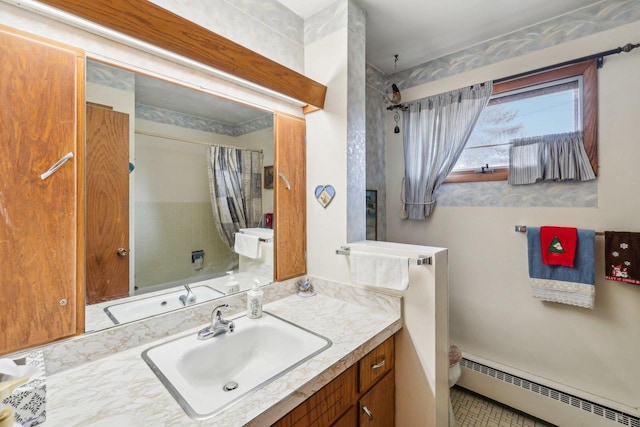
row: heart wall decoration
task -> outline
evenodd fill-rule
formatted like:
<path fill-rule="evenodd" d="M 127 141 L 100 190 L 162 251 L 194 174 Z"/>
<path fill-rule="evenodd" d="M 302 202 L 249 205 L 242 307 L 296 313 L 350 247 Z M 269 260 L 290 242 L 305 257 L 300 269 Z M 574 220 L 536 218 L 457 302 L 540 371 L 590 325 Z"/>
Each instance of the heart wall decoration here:
<path fill-rule="evenodd" d="M 335 196 L 336 193 L 334 188 L 330 185 L 320 185 L 315 188 L 314 194 L 316 198 L 321 205 L 325 208 L 329 205 Z"/>

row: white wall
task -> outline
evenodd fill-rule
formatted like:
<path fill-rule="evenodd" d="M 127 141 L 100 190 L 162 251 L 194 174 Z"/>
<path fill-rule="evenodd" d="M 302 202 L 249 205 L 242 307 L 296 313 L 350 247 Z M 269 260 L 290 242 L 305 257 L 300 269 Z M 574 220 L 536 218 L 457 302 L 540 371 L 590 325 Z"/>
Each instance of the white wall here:
<path fill-rule="evenodd" d="M 566 385 L 578 394 L 599 396 L 633 408 L 639 407 L 640 395 L 636 380 L 640 377 L 640 365 L 635 362 L 640 349 L 637 329 L 640 322 L 640 287 L 603 280 L 603 238 L 596 238 L 596 302 L 593 310 L 534 300 L 528 286 L 526 239 L 524 234 L 514 232 L 514 225 L 564 225 L 599 230 L 621 230 L 640 231 L 640 202 L 636 188 L 640 182 L 640 146 L 637 142 L 640 126 L 637 116 L 640 109 L 640 54 L 635 52 L 606 58 L 604 68 L 598 71 L 599 97 L 599 167 L 597 208 L 544 208 L 458 207 L 436 206 L 433 216 L 426 221 L 404 221 L 399 218 L 400 207 L 399 190 L 403 173 L 402 134 L 392 134 L 393 122 L 391 115 L 387 115 L 387 186 L 388 240 L 449 247 L 450 318 L 451 340 L 464 351 Z M 640 33 L 640 22 L 402 91 L 404 100 L 412 100 L 479 82 L 497 78 L 609 49 L 636 41 Z"/>
<path fill-rule="evenodd" d="M 347 60 L 347 28 L 343 28 L 305 46 L 305 69 L 309 77 L 326 85 L 327 91 L 325 109 L 306 115 L 307 131 L 307 258 L 308 274 L 334 281 L 345 282 L 348 277 L 348 264 L 344 256 L 335 255 L 335 250 L 347 242 Z M 337 194 L 331 203 L 324 209 L 315 198 L 314 190 L 317 185 L 333 185 Z"/>

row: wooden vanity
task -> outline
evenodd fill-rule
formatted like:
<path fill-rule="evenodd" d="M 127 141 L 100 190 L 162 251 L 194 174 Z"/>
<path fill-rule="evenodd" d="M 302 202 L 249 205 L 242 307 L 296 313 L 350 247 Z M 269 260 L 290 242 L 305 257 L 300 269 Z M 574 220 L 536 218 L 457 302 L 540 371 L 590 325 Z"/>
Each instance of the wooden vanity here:
<path fill-rule="evenodd" d="M 325 426 L 340 427 L 370 426 L 381 427 L 394 425 L 395 411 L 395 374 L 394 370 L 395 354 L 394 335 L 385 341 L 277 422 L 273 426 L 280 427 L 321 427 Z"/>

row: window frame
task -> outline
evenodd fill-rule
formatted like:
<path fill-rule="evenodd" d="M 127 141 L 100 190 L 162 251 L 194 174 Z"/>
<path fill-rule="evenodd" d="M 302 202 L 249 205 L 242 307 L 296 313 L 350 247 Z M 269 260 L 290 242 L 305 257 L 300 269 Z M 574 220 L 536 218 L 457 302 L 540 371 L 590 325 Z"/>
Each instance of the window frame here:
<path fill-rule="evenodd" d="M 559 68 L 494 84 L 492 96 L 502 93 L 525 88 L 536 85 L 581 75 L 583 79 L 582 104 L 583 137 L 584 147 L 596 177 L 598 173 L 597 153 L 598 149 L 597 144 L 598 104 L 597 93 L 597 60 L 590 60 Z M 493 173 L 478 173 L 474 171 L 459 171 L 450 173 L 444 182 L 448 183 L 467 182 L 498 181 L 507 180 L 509 167 L 494 168 Z"/>

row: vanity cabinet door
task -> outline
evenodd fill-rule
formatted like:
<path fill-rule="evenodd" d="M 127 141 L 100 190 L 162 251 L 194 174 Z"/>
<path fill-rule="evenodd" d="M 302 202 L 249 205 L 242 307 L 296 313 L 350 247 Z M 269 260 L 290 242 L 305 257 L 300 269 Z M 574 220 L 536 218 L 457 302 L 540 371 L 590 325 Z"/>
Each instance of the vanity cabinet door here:
<path fill-rule="evenodd" d="M 275 280 L 279 281 L 306 274 L 306 124 L 304 119 L 279 113 L 274 114 L 274 208 L 275 224 L 274 228 L 275 244 L 274 257 L 275 267 Z"/>
<path fill-rule="evenodd" d="M 392 370 L 359 400 L 359 405 L 360 427 L 388 427 L 394 425 L 395 413 L 395 385 L 394 370 Z"/>
<path fill-rule="evenodd" d="M 84 327 L 84 257 L 84 210 L 82 201 L 84 188 L 84 150 L 78 124 L 83 121 L 84 77 L 84 62 L 83 53 L 0 26 L 0 128 L 0 261 L 0 354 L 44 343 L 82 331 Z M 65 156 L 67 161 L 47 177 L 44 173 Z"/>

